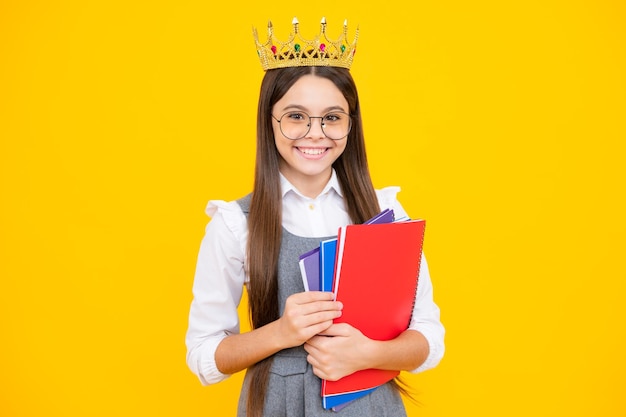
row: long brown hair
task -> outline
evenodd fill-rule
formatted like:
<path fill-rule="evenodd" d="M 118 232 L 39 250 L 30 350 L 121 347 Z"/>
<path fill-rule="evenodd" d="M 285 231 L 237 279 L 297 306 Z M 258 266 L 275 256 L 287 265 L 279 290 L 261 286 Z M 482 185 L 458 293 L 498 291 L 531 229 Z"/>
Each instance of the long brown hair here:
<path fill-rule="evenodd" d="M 271 119 L 271 112 L 274 106 L 300 77 L 310 74 L 328 79 L 334 83 L 347 100 L 353 123 L 344 152 L 333 164 L 343 193 L 347 209 L 352 222 L 361 223 L 378 213 L 379 207 L 370 175 L 366 156 L 358 95 L 355 83 L 348 70 L 334 67 L 295 67 L 267 71 L 262 82 L 258 106 L 257 125 L 257 144 L 254 186 L 248 218 L 249 235 L 248 241 L 249 309 L 252 327 L 256 329 L 279 318 L 278 287 L 278 258 L 281 244 L 282 228 L 282 203 L 279 172 L 279 155 L 275 145 Z M 247 401 L 247 416 L 260 417 L 264 406 L 265 389 L 272 358 L 268 357 L 249 368 L 249 395 Z"/>

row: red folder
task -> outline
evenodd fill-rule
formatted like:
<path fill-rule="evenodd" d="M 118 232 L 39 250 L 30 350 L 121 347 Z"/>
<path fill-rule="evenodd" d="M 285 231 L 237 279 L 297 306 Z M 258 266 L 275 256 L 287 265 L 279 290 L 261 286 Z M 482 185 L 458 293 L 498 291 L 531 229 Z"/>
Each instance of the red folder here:
<path fill-rule="evenodd" d="M 425 220 L 410 220 L 396 223 L 361 225 L 349 225 L 339 229 L 334 287 L 334 292 L 337 300 L 343 303 L 342 315 L 334 323 L 348 323 L 358 329 L 367 337 L 377 340 L 391 340 L 407 329 L 411 319 L 417 286 L 422 253 L 425 224 Z M 347 376 L 337 381 L 322 381 L 322 396 L 326 405 L 333 406 L 333 396 L 373 389 L 393 379 L 400 372 L 374 369 L 366 369 Z"/>

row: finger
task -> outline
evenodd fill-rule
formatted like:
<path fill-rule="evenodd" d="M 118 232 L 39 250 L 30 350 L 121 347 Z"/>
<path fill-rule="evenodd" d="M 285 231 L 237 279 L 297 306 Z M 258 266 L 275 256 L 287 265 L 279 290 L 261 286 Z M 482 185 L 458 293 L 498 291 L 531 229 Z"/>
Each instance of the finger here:
<path fill-rule="evenodd" d="M 303 343 L 313 337 L 322 332 L 331 325 L 332 325 L 332 321 L 326 321 L 311 325 L 302 330 L 303 339 Z"/>
<path fill-rule="evenodd" d="M 318 331 L 324 331 L 333 324 L 333 320 L 341 316 L 341 311 L 337 310 L 330 310 L 328 311 L 321 311 L 304 315 L 299 319 L 303 327 L 309 327 L 314 326 L 318 324 L 324 324 L 323 329 Z"/>
<path fill-rule="evenodd" d="M 334 301 L 334 295 L 332 292 L 312 291 L 304 292 L 294 294 L 289 297 L 288 300 L 290 299 L 299 304 L 305 304 L 317 301 Z"/>
<path fill-rule="evenodd" d="M 294 294 L 287 298 L 286 303 L 286 307 L 303 308 L 302 314 L 308 314 L 315 311 L 332 310 L 342 309 L 343 307 L 342 303 L 333 300 L 333 294 L 328 292 L 306 292 Z"/>
<path fill-rule="evenodd" d="M 345 323 L 340 323 L 336 324 L 332 323 L 334 324 L 330 326 L 327 329 L 320 333 L 321 336 L 342 336 L 346 337 L 350 336 L 353 328 L 349 324 Z"/>
<path fill-rule="evenodd" d="M 313 365 L 312 364 L 312 369 L 314 374 L 321 379 L 323 379 L 329 381 L 335 381 L 339 379 L 339 378 L 332 375 L 326 372 L 323 368 Z"/>
<path fill-rule="evenodd" d="M 286 313 L 290 314 L 306 316 L 313 316 L 317 314 L 326 312 L 331 313 L 332 318 L 339 317 L 340 313 L 342 309 L 342 304 L 337 302 L 331 301 L 315 301 L 310 303 L 302 304 L 295 304 L 297 305 L 289 304 L 286 307 Z"/>
<path fill-rule="evenodd" d="M 299 314 L 296 310 L 289 312 L 285 312 L 285 315 L 281 318 L 281 322 L 285 324 L 288 331 L 298 335 L 298 338 L 303 342 L 316 335 L 316 334 L 324 331 L 333 324 L 333 320 L 341 313 L 337 311 L 330 311 L 322 312 L 306 315 Z"/>
<path fill-rule="evenodd" d="M 305 350 L 310 353 L 317 352 L 319 352 L 320 348 L 321 346 L 322 348 L 323 341 L 323 337 L 317 335 L 312 337 L 304 344 Z M 322 334 L 324 332 L 322 332 L 318 334 Z"/>
<path fill-rule="evenodd" d="M 311 355 L 307 355 L 307 362 L 312 366 L 314 374 L 321 378 L 323 378 L 324 373 L 323 373 L 318 360 L 313 356 Z"/>
<path fill-rule="evenodd" d="M 325 365 L 324 364 L 327 359 L 328 361 L 328 355 L 324 355 L 324 354 L 313 347 L 309 345 L 307 351 L 309 353 L 307 356 L 307 361 L 313 366 L 324 370 Z"/>
<path fill-rule="evenodd" d="M 314 344 L 310 343 L 310 339 L 309 341 L 305 342 L 303 346 L 303 347 L 305 350 L 309 355 L 309 356 L 314 355 L 318 350 L 315 346 Z"/>

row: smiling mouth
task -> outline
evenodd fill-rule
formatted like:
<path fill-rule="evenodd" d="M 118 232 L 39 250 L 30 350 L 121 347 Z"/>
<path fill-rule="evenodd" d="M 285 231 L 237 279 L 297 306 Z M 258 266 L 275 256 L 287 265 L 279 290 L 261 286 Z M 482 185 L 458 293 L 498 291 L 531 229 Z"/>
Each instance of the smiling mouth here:
<path fill-rule="evenodd" d="M 301 152 L 306 155 L 311 155 L 315 156 L 316 155 L 320 155 L 326 152 L 327 148 L 298 148 L 300 152 Z"/>

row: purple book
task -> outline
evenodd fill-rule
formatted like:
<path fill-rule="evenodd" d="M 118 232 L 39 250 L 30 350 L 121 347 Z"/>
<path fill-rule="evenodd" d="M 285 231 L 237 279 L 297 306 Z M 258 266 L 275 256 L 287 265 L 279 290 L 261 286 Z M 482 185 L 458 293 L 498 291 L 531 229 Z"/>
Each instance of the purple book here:
<path fill-rule="evenodd" d="M 303 254 L 299 258 L 299 264 L 305 290 L 306 291 L 320 291 L 320 250 L 319 247 Z"/>

